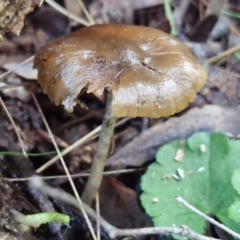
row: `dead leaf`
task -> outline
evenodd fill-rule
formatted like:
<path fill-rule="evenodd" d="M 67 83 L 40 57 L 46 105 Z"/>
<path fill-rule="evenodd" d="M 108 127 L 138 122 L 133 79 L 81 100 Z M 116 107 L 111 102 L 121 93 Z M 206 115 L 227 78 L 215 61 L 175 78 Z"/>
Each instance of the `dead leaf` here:
<path fill-rule="evenodd" d="M 190 41 L 199 42 L 203 42 L 207 41 L 208 38 L 215 25 L 217 22 L 222 10 L 225 0 L 214 0 L 210 1 L 207 8 L 206 13 L 203 19 L 200 19 L 200 20 L 197 24 L 192 30 L 190 34 L 189 39 Z"/>
<path fill-rule="evenodd" d="M 150 219 L 144 212 L 141 208 L 138 201 L 138 197 L 136 192 L 125 186 L 113 178 L 108 177 L 104 177 L 101 185 L 99 194 L 100 198 L 100 212 L 102 217 L 115 226 L 121 228 L 138 228 L 150 226 L 152 225 Z"/>
<path fill-rule="evenodd" d="M 201 92 L 208 103 L 210 103 L 223 106 L 236 107 L 240 107 L 239 88 L 240 84 L 239 81 L 239 77 L 229 73 L 228 70 L 223 69 L 219 67 L 211 67 L 208 74 L 208 80 Z"/>
<path fill-rule="evenodd" d="M 48 132 L 45 131 L 41 129 L 37 129 L 36 132 L 40 139 L 41 139 L 49 143 L 52 143 L 52 141 L 48 133 Z M 62 148 L 67 148 L 69 145 L 64 141 L 60 138 L 55 135 L 54 134 L 54 138 L 58 146 Z"/>
<path fill-rule="evenodd" d="M 228 108 L 213 105 L 205 105 L 202 109 L 195 108 L 190 110 L 185 114 L 181 116 L 172 118 L 165 122 L 155 125 L 144 132 L 108 159 L 107 166 L 115 169 L 124 168 L 128 166 L 141 166 L 148 161 L 154 158 L 157 150 L 161 146 L 173 140 L 186 138 L 198 131 L 213 132 L 221 132 L 225 133 L 228 132 L 232 134 L 235 139 L 240 132 L 240 112 L 235 108 L 226 107 Z"/>

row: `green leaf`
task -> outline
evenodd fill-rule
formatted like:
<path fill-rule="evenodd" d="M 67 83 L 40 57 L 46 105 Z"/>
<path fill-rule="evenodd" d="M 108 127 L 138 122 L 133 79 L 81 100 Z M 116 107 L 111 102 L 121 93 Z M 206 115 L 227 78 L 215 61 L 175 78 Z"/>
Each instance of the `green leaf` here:
<path fill-rule="evenodd" d="M 240 223 L 240 201 L 238 200 L 236 200 L 229 208 L 228 216 L 235 221 Z M 234 188 L 237 190 L 238 194 L 240 194 L 240 168 L 236 168 L 238 169 L 234 170 L 231 180 L 231 182 Z"/>
<path fill-rule="evenodd" d="M 231 177 L 234 170 L 240 166 L 239 155 L 240 157 L 240 141 L 234 140 L 229 140 L 225 135 L 218 133 L 212 134 L 202 133 L 198 133 L 186 140 L 174 141 L 160 148 L 156 157 L 156 162 L 150 165 L 146 173 L 142 178 L 141 185 L 143 192 L 140 198 L 143 206 L 147 213 L 151 216 L 155 226 L 177 226 L 186 225 L 198 233 L 203 234 L 206 227 L 205 220 L 180 204 L 175 199 L 176 194 L 204 213 L 217 217 L 222 223 L 239 233 L 240 233 L 239 225 L 228 217 L 228 208 L 238 195 L 231 183 Z"/>
<path fill-rule="evenodd" d="M 235 221 L 240 223 L 240 201 L 236 201 L 230 206 L 228 214 L 229 218 L 233 219 Z"/>
<path fill-rule="evenodd" d="M 231 182 L 234 188 L 237 190 L 238 194 L 240 194 L 240 168 L 236 169 L 233 173 L 232 177 Z"/>

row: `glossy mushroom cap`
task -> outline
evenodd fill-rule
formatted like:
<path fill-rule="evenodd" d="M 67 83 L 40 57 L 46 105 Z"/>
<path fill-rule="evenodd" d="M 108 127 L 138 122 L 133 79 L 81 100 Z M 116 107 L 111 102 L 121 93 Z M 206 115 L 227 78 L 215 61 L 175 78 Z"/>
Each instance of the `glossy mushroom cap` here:
<path fill-rule="evenodd" d="M 113 93 L 113 116 L 118 117 L 146 117 L 157 118 L 171 115 L 180 111 L 187 107 L 189 103 L 195 99 L 197 92 L 201 89 L 207 78 L 206 73 L 200 66 L 195 58 L 185 46 L 180 42 L 166 33 L 152 28 L 135 26 L 119 25 L 95 25 L 93 26 L 81 29 L 67 36 L 48 43 L 40 51 L 35 58 L 34 67 L 38 69 L 38 80 L 43 90 L 56 105 L 63 104 L 66 110 L 72 111 L 77 102 L 77 98 L 82 92 L 103 94 L 104 89 Z"/>

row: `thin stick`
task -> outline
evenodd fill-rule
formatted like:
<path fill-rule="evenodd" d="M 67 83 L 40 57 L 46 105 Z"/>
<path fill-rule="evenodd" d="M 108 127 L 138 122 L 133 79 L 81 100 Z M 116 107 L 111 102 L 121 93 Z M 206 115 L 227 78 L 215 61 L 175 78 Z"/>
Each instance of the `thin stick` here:
<path fill-rule="evenodd" d="M 89 177 L 86 185 L 82 195 L 83 202 L 87 203 L 90 206 L 100 186 L 105 163 L 109 152 L 113 136 L 114 126 L 115 126 L 116 118 L 112 116 L 112 99 L 113 97 L 111 92 L 107 92 L 107 97 L 106 108 L 102 125 L 102 130 L 101 130 L 98 144 L 96 153 L 93 160 L 91 168 L 90 177 Z"/>
<path fill-rule="evenodd" d="M 12 89 L 20 87 L 29 86 L 31 84 L 32 86 L 33 83 L 28 83 L 30 82 L 26 83 L 14 84 L 8 84 L 5 86 L 0 87 L 0 91 L 5 90 Z M 35 82 L 34 84 L 36 84 Z"/>
<path fill-rule="evenodd" d="M 104 176 L 120 174 L 135 172 L 142 171 L 144 171 L 148 168 L 140 168 L 136 169 L 125 169 L 121 170 L 107 171 L 103 172 L 103 174 Z M 2 177 L 0 180 L 8 181 L 13 182 L 18 182 L 31 180 L 34 177 L 18 178 L 6 178 Z M 63 179 L 67 178 L 67 175 L 58 175 L 54 176 L 42 176 L 42 179 L 46 180 L 53 179 Z M 69 175 L 73 178 L 86 177 L 87 177 L 91 174 L 89 173 L 80 173 L 78 174 L 73 174 Z"/>
<path fill-rule="evenodd" d="M 154 227 L 135 229 L 117 229 L 114 236 L 120 237 L 127 236 L 139 236 L 144 235 L 163 234 L 178 235 L 187 239 L 202 240 L 217 240 L 216 238 L 208 237 L 201 235 L 195 232 L 194 232 L 186 226 L 183 226 L 179 227 Z M 110 235 L 111 236 L 114 234 Z"/>
<path fill-rule="evenodd" d="M 99 197 L 99 193 L 97 193 L 95 198 L 96 202 L 95 200 L 96 206 L 97 221 L 97 239 L 100 240 L 100 210 Z"/>
<path fill-rule="evenodd" d="M 64 169 L 65 173 L 67 174 L 68 178 L 69 181 L 75 196 L 80 206 L 82 205 L 82 202 L 80 197 L 74 184 L 67 167 L 58 147 L 51 130 L 42 111 L 34 94 L 32 94 L 33 99 L 37 107 L 40 114 L 51 139 L 54 146 L 60 158 L 60 160 Z M 85 218 L 91 234 L 94 240 L 98 240 L 96 238 L 96 236 L 90 221 L 84 209 L 82 207 L 81 209 L 82 213 Z"/>
<path fill-rule="evenodd" d="M 45 2 L 46 2 L 55 9 L 64 15 L 68 17 L 85 26 L 90 26 L 91 24 L 85 20 L 79 17 L 75 14 L 68 11 L 60 5 L 59 4 L 52 0 L 45 0 Z"/>
<path fill-rule="evenodd" d="M 93 19 L 88 10 L 87 11 L 85 4 L 81 1 L 83 0 L 77 0 L 78 2 L 78 3 L 82 9 L 88 20 L 90 24 L 90 25 L 94 25 L 95 23 L 94 19 Z"/>
<path fill-rule="evenodd" d="M 119 229 L 113 226 L 100 216 L 99 219 L 101 225 L 109 235 L 112 240 L 118 237 L 129 236 L 137 236 L 153 234 L 175 234 L 184 237 L 188 239 L 201 240 L 217 240 L 216 238 L 212 238 L 204 236 L 194 232 L 185 226 L 179 227 L 154 227 L 150 228 L 132 229 Z M 32 186 L 52 198 L 60 200 L 71 205 L 77 209 L 81 208 L 75 198 L 71 195 L 59 189 L 53 188 L 44 183 L 41 178 L 36 176 L 31 182 Z M 94 210 L 87 205 L 82 202 L 82 206 L 88 214 L 90 216 L 97 221 L 97 215 Z"/>
<path fill-rule="evenodd" d="M 205 63 L 207 64 L 211 64 L 219 60 L 232 54 L 235 52 L 240 50 L 240 45 L 238 45 L 233 47 L 232 47 L 221 53 L 216 56 L 212 57 L 208 59 L 207 59 Z"/>
<path fill-rule="evenodd" d="M 101 130 L 101 126 L 96 127 L 94 130 L 87 134 L 83 137 L 67 148 L 61 153 L 62 155 L 63 156 L 64 156 L 69 153 L 74 149 L 85 144 L 90 140 L 96 139 L 98 135 L 95 134 L 98 134 Z M 49 167 L 57 161 L 59 160 L 59 155 L 57 155 L 51 159 L 46 163 L 36 170 L 35 173 L 39 174 L 40 173 Z M 117 123 L 116 126 L 118 126 L 124 123 L 130 119 L 131 118 L 125 118 Z"/>
<path fill-rule="evenodd" d="M 21 137 L 18 129 L 6 106 L 1 97 L 0 95 L 0 103 L 5 111 L 9 119 L 12 124 L 16 134 L 21 147 L 23 153 L 26 158 L 27 156 L 27 152 L 26 154 L 24 143 Z"/>
<path fill-rule="evenodd" d="M 31 61 L 34 57 L 35 56 L 32 56 L 28 58 L 22 62 L 14 68 L 10 70 L 9 70 L 3 74 L 1 76 L 0 74 L 0 79 L 4 77 L 17 69 L 27 63 Z"/>
<path fill-rule="evenodd" d="M 181 203 L 189 209 L 206 220 L 219 228 L 224 230 L 225 231 L 238 239 L 240 239 L 240 235 L 222 224 L 221 224 L 212 218 L 206 215 L 197 209 L 193 206 L 191 205 L 182 198 L 180 196 L 176 196 L 175 199 L 179 202 Z"/>

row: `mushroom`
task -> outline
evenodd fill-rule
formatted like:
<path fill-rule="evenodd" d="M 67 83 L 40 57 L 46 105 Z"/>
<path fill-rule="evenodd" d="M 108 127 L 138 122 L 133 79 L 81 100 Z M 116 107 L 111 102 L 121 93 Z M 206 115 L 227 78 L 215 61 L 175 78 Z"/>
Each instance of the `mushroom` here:
<path fill-rule="evenodd" d="M 206 81 L 207 75 L 190 51 L 180 42 L 171 36 L 159 30 L 147 27 L 120 25 L 95 25 L 78 30 L 67 36 L 48 43 L 39 52 L 35 58 L 34 67 L 38 69 L 38 80 L 43 90 L 56 105 L 63 104 L 67 111 L 72 112 L 75 105 L 79 102 L 78 98 L 83 92 L 103 95 L 105 91 L 107 96 L 106 110 L 103 121 L 97 151 L 92 164 L 91 173 L 82 196 L 83 201 L 90 204 L 99 188 L 101 181 L 103 169 L 109 151 L 116 118 L 121 117 L 143 117 L 158 118 L 172 115 L 186 108 L 190 102 L 194 101 L 197 93 Z"/>

